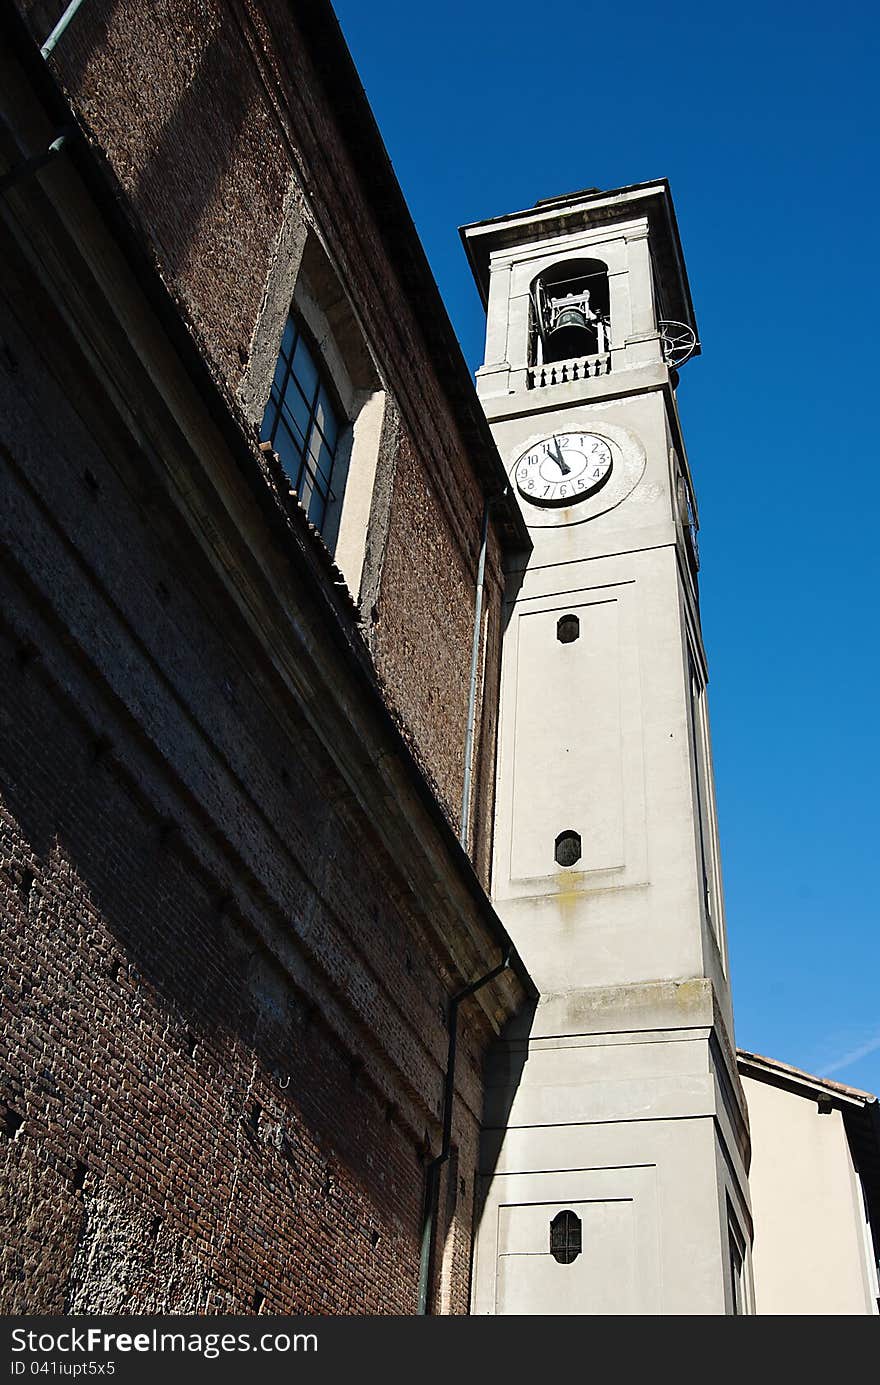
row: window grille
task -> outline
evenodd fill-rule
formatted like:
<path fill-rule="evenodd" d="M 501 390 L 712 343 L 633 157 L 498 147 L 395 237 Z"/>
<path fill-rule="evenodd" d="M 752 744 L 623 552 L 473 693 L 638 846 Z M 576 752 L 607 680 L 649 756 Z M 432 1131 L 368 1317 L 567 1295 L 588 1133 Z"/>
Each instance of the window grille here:
<path fill-rule="evenodd" d="M 341 427 L 340 412 L 335 404 L 315 351 L 311 348 L 295 315 L 291 314 L 285 326 L 281 348 L 261 429 L 261 437 L 272 444 L 310 521 L 319 529 L 323 527 L 329 502 L 335 498 L 332 488 L 333 469 Z"/>
<path fill-rule="evenodd" d="M 582 1222 L 572 1210 L 563 1210 L 550 1222 L 550 1254 L 561 1264 L 570 1264 L 582 1253 Z"/>

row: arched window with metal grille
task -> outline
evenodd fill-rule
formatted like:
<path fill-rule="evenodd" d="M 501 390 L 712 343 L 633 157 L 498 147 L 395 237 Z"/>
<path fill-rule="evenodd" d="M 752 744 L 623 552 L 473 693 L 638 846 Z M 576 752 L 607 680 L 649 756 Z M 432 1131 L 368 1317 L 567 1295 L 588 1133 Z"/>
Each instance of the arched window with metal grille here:
<path fill-rule="evenodd" d="M 550 1222 L 550 1253 L 559 1264 L 571 1264 L 582 1253 L 582 1224 L 580 1218 L 569 1208 L 558 1213 Z"/>

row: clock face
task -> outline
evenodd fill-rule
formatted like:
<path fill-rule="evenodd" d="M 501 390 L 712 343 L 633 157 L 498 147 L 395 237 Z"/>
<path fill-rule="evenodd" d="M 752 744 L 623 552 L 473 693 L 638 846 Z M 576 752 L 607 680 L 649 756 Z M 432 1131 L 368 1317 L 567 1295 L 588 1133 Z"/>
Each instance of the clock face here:
<path fill-rule="evenodd" d="M 557 433 L 533 445 L 517 460 L 514 470 L 517 488 L 524 498 L 534 504 L 544 506 L 559 506 L 572 505 L 596 492 L 610 478 L 612 467 L 612 452 L 605 439 L 587 432 Z"/>

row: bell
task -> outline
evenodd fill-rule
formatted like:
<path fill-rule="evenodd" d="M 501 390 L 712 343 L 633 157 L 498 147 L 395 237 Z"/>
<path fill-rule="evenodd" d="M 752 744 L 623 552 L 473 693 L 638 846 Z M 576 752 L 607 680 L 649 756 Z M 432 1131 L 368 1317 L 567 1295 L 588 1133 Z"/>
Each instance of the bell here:
<path fill-rule="evenodd" d="M 588 321 L 585 310 L 582 306 L 569 306 L 560 311 L 554 324 L 555 331 L 568 327 L 581 328 L 588 328 Z"/>
<path fill-rule="evenodd" d="M 562 310 L 546 340 L 544 358 L 546 362 L 567 360 L 596 354 L 598 350 L 598 333 L 595 323 L 589 320 L 583 308 L 573 307 Z"/>

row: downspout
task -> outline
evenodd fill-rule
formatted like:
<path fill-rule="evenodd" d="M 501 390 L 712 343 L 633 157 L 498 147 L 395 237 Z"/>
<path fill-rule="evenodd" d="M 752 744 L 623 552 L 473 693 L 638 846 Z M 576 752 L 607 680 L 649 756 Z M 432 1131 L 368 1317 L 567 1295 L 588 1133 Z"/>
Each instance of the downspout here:
<path fill-rule="evenodd" d="M 9 189 L 25 179 L 33 176 L 54 159 L 65 148 L 71 135 L 71 131 L 62 131 L 49 145 L 45 152 L 25 158 L 10 168 L 0 179 L 0 195 L 4 195 Z"/>
<path fill-rule="evenodd" d="M 444 1084 L 442 1138 L 440 1152 L 428 1165 L 421 1241 L 418 1298 L 418 1315 L 427 1315 L 431 1270 L 435 1252 L 436 1230 L 436 1204 L 442 1166 L 448 1160 L 451 1148 L 452 1120 L 454 1102 L 458 1012 L 461 1003 L 506 970 L 510 964 L 511 951 L 508 947 L 500 964 L 453 996 L 449 1002 L 447 1063 Z M 475 588 L 475 604 L 464 758 L 464 772 L 459 840 L 464 852 L 468 850 L 473 753 L 475 734 L 476 703 L 490 509 L 495 497 L 486 497 L 483 508 L 479 556 Z"/>
<path fill-rule="evenodd" d="M 47 60 L 83 2 L 83 0 L 70 0 L 61 16 L 40 50 L 41 56 Z"/>
<path fill-rule="evenodd" d="M 460 842 L 464 850 L 468 851 L 473 750 L 475 731 L 476 695 L 485 582 L 485 571 L 490 507 L 494 498 L 486 498 L 483 510 L 480 549 L 476 582 L 475 607 L 469 692 L 464 759 L 464 776 L 461 813 Z"/>
<path fill-rule="evenodd" d="M 436 1234 L 436 1203 L 439 1186 L 440 1170 L 449 1157 L 451 1147 L 452 1121 L 455 1087 L 455 1068 L 457 1045 L 457 1022 L 459 1008 L 462 1002 L 506 970 L 510 964 L 512 950 L 508 949 L 499 965 L 451 997 L 449 1005 L 447 1065 L 444 1084 L 442 1140 L 439 1153 L 429 1164 L 426 1176 L 425 1206 L 421 1240 L 418 1304 L 418 1315 L 427 1315 L 431 1266 L 434 1258 Z"/>

